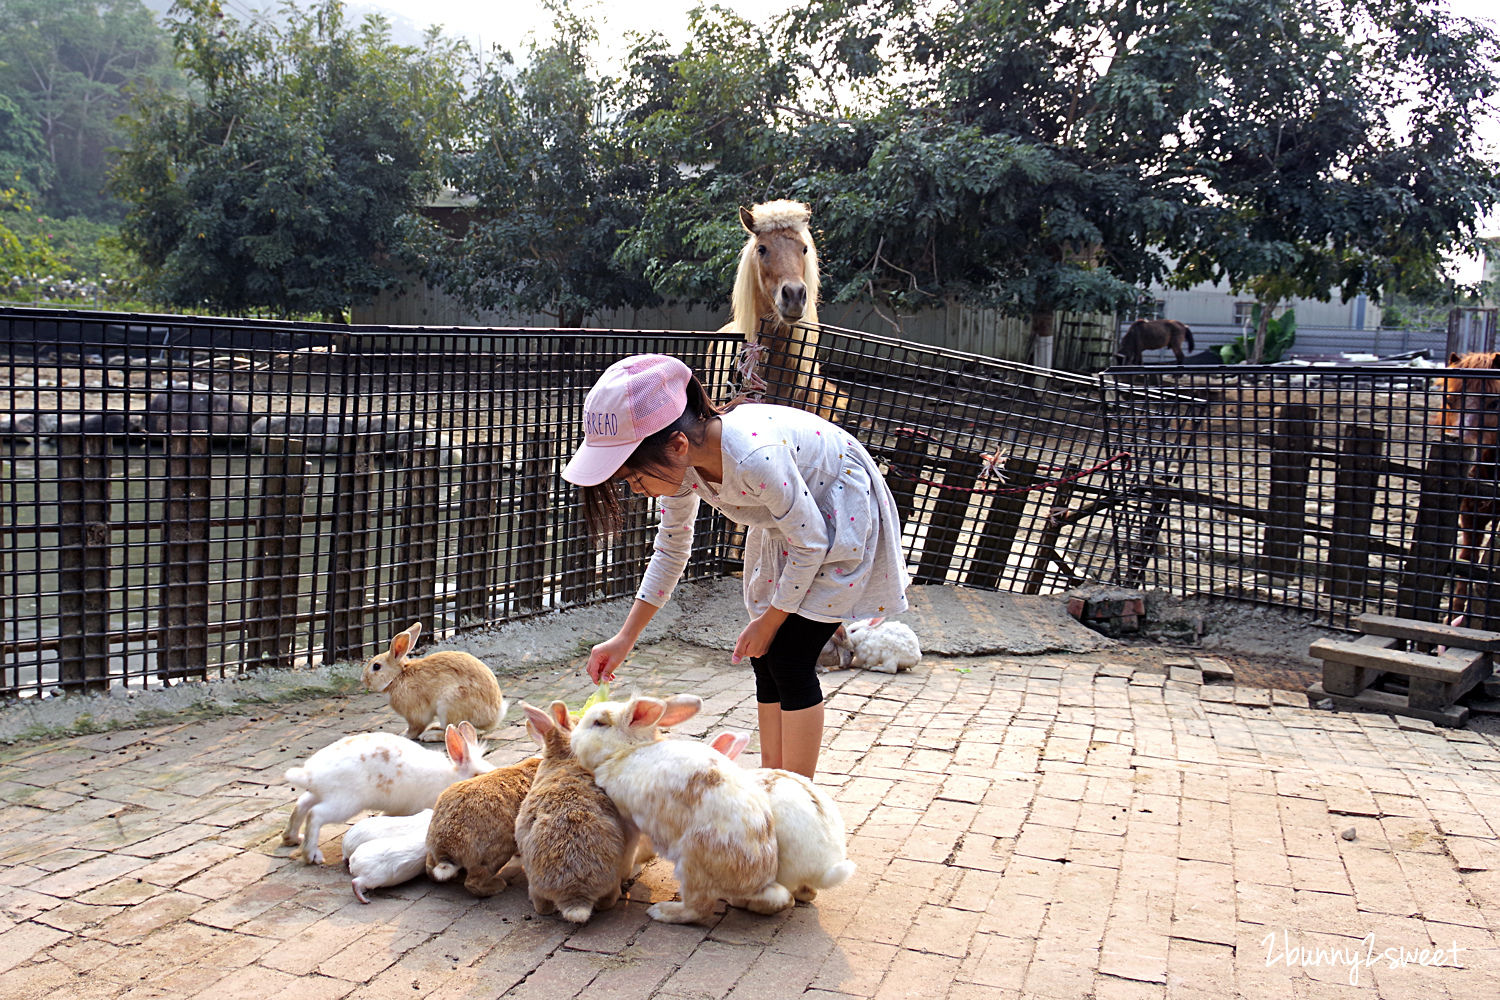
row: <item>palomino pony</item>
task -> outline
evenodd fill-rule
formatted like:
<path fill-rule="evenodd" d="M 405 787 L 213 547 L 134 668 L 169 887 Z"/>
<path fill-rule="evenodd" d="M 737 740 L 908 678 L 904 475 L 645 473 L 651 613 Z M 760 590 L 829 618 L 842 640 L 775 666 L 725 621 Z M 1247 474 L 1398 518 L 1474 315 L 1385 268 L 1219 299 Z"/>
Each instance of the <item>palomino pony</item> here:
<path fill-rule="evenodd" d="M 1186 361 L 1182 346 L 1184 342 L 1189 349 L 1195 348 L 1191 330 L 1186 324 L 1174 320 L 1160 319 L 1149 320 L 1139 319 L 1131 324 L 1122 338 L 1118 355 L 1126 365 L 1140 365 L 1144 351 L 1170 346 L 1179 365 Z"/>
<path fill-rule="evenodd" d="M 1462 441 L 1472 449 L 1473 461 L 1464 471 L 1468 479 L 1493 485 L 1500 484 L 1500 376 L 1454 375 L 1442 379 L 1443 407 L 1440 416 L 1445 436 Z M 1482 561 L 1482 551 L 1488 530 L 1498 511 L 1495 498 L 1466 496 L 1461 500 L 1459 511 L 1460 544 L 1458 558 L 1476 566 Z M 1500 370 L 1500 353 L 1476 352 L 1463 355 L 1450 354 L 1447 368 L 1467 370 Z M 1468 589 L 1465 580 L 1455 580 L 1453 586 L 1453 625 L 1463 625 L 1466 617 Z M 1476 622 L 1473 627 L 1484 627 L 1484 622 Z"/>
<path fill-rule="evenodd" d="M 817 252 L 809 230 L 810 206 L 790 200 L 778 200 L 739 209 L 739 219 L 749 236 L 741 255 L 732 296 L 732 318 L 720 331 L 744 334 L 748 357 L 773 398 L 777 397 L 831 419 L 845 408 L 846 400 L 835 384 L 822 378 L 816 361 L 819 277 Z"/>

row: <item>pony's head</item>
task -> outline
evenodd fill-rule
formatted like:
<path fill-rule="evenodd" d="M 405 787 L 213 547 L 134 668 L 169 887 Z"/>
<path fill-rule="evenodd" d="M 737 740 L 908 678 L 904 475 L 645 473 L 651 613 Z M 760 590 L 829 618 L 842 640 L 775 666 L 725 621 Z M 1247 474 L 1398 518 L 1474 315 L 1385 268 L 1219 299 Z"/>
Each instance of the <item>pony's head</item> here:
<path fill-rule="evenodd" d="M 778 200 L 739 210 L 740 221 L 749 235 L 742 253 L 733 295 L 735 325 L 748 333 L 759 318 L 775 318 L 782 326 L 797 322 L 817 323 L 816 306 L 819 288 L 817 253 L 809 230 L 810 208 L 807 204 L 786 200 Z"/>
<path fill-rule="evenodd" d="M 1500 376 L 1479 376 L 1453 375 L 1442 379 L 1443 407 L 1440 417 L 1446 436 L 1459 439 L 1467 444 L 1490 448 L 1500 443 Z M 1500 353 L 1476 352 L 1463 355 L 1450 354 L 1448 369 L 1500 370 Z"/>

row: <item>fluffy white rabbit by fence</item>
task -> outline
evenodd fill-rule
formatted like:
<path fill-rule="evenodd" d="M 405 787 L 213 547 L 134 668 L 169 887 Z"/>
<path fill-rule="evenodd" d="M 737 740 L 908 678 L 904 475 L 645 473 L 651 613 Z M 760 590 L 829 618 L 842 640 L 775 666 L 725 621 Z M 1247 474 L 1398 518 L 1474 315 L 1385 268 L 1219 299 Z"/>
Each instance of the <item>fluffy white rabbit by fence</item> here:
<path fill-rule="evenodd" d="M 876 618 L 856 621 L 844 625 L 842 644 L 849 652 L 849 665 L 889 673 L 912 669 L 921 659 L 922 653 L 918 638 L 911 628 L 904 623 Z M 835 642 L 839 642 L 839 633 L 835 633 Z"/>

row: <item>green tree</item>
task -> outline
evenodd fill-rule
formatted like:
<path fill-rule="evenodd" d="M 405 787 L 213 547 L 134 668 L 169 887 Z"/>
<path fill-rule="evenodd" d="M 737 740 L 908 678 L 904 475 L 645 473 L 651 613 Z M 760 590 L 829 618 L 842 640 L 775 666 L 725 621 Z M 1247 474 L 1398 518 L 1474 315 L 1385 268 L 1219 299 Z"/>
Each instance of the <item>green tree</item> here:
<path fill-rule="evenodd" d="M 585 314 L 596 309 L 651 304 L 658 297 L 638 270 L 618 266 L 613 259 L 623 234 L 637 225 L 651 176 L 647 165 L 638 161 L 621 131 L 613 80 L 600 76 L 589 60 L 588 51 L 597 39 L 591 22 L 558 6 L 551 40 L 532 46 L 526 64 L 518 66 L 502 52 L 482 78 L 467 108 L 472 145 L 454 156 L 450 174 L 456 187 L 475 199 L 466 228 L 454 237 L 431 226 L 417 268 L 427 277 L 477 307 L 551 312 L 563 327 L 580 326 Z"/>
<path fill-rule="evenodd" d="M 1269 316 L 1277 303 L 1294 296 L 1324 299 L 1396 291 L 1430 295 L 1445 284 L 1446 258 L 1476 251 L 1478 221 L 1500 196 L 1498 163 L 1480 152 L 1480 132 L 1500 82 L 1500 45 L 1492 28 L 1451 14 L 1433 0 L 1264 0 L 1258 3 L 1192 5 L 1208 53 L 1195 83 L 1200 97 L 1184 123 L 1185 148 L 1201 165 L 1193 179 L 1207 194 L 1190 227 L 1178 233 L 1182 280 L 1225 279 L 1234 289 L 1250 288 L 1264 307 L 1252 359 L 1259 361 Z"/>
<path fill-rule="evenodd" d="M 121 133 L 117 119 L 128 107 L 130 87 L 148 80 L 162 82 L 173 78 L 167 37 L 140 0 L 5 0 L 0 5 L 0 89 L 14 100 L 40 134 L 46 175 L 35 178 L 41 186 L 39 208 L 53 216 L 80 215 L 118 219 L 121 207 L 107 196 L 106 185 L 111 149 L 119 144 Z"/>
<path fill-rule="evenodd" d="M 1475 220 L 1496 195 L 1495 165 L 1477 153 L 1476 126 L 1495 87 L 1493 33 L 1447 15 L 1431 0 L 1063 0 L 1045 4 L 996 0 L 930 6 L 907 0 L 823 0 L 755 31 L 719 9 L 699 13 L 692 43 L 672 54 L 657 41 L 636 51 L 636 145 L 656 158 L 659 189 L 621 256 L 643 267 L 664 294 L 726 289 L 734 243 L 733 204 L 770 195 L 799 197 L 814 204 L 827 287 L 835 298 L 870 297 L 897 310 L 953 299 L 990 303 L 1030 318 L 1042 343 L 1058 310 L 1111 310 L 1130 303 L 1150 280 L 1225 277 L 1237 288 L 1254 287 L 1268 303 L 1290 294 L 1377 294 L 1383 286 L 1434 280 L 1444 252 L 1469 246 Z"/>
<path fill-rule="evenodd" d="M 0 93 L 0 185 L 9 185 L 34 197 L 49 184 L 52 173 L 50 163 L 45 156 L 42 137 L 33 120 L 28 116 L 9 98 Z"/>
<path fill-rule="evenodd" d="M 193 86 L 190 95 L 142 94 L 128 123 L 129 141 L 114 179 L 116 191 L 131 205 L 121 236 L 147 267 L 149 288 L 163 300 L 181 306 L 205 306 L 234 313 L 263 308 L 284 315 L 313 313 L 339 319 L 349 306 L 399 282 L 397 258 L 405 252 L 405 221 L 437 187 L 442 156 L 458 128 L 467 49 L 433 31 L 421 48 L 394 45 L 385 21 L 371 16 L 355 27 L 345 20 L 342 2 L 328 0 L 306 10 L 285 6 L 282 25 L 239 23 L 224 14 L 218 0 L 181 0 L 170 20 L 181 64 Z"/>

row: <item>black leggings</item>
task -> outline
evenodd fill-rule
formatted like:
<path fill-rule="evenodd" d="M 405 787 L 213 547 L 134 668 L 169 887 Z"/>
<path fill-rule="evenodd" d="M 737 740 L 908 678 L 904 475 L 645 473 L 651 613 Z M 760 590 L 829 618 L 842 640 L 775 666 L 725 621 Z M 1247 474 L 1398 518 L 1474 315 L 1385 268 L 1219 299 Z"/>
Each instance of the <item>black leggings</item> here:
<path fill-rule="evenodd" d="M 781 624 L 765 655 L 752 658 L 756 682 L 756 700 L 762 704 L 780 704 L 783 711 L 795 711 L 813 707 L 824 701 L 816 669 L 817 661 L 822 649 L 838 627 L 839 623 L 814 621 L 793 613 Z"/>

